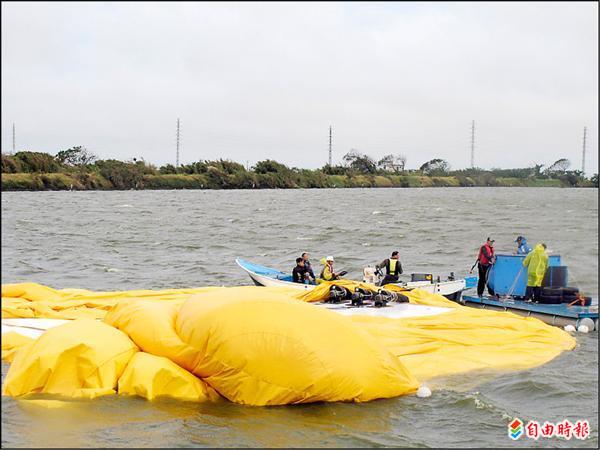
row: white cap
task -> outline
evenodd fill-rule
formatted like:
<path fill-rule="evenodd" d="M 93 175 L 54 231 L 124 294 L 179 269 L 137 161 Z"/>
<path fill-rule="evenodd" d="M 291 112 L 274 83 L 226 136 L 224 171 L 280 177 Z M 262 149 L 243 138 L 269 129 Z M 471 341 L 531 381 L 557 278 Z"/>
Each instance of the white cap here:
<path fill-rule="evenodd" d="M 332 256 L 327 256 L 326 259 L 326 261 L 334 261 L 334 257 Z"/>

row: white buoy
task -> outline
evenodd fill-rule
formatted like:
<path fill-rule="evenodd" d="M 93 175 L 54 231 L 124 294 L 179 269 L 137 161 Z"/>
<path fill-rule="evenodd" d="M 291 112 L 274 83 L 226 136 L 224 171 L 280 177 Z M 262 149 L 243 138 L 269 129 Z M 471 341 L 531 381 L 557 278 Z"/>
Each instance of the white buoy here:
<path fill-rule="evenodd" d="M 423 385 L 418 388 L 417 393 L 416 392 L 417 397 L 422 398 L 430 397 L 432 394 L 431 390 L 426 386 Z"/>
<path fill-rule="evenodd" d="M 576 330 L 575 326 L 569 324 L 564 327 L 564 330 L 571 333 L 576 331 Z"/>
<path fill-rule="evenodd" d="M 580 325 L 577 330 L 578 332 L 583 333 L 587 333 L 589 332 L 589 328 L 585 325 Z"/>
<path fill-rule="evenodd" d="M 588 330 L 588 331 L 592 331 L 596 328 L 595 327 L 594 321 L 590 318 L 585 318 L 578 320 L 577 325 L 578 330 L 581 326 L 586 326 Z"/>

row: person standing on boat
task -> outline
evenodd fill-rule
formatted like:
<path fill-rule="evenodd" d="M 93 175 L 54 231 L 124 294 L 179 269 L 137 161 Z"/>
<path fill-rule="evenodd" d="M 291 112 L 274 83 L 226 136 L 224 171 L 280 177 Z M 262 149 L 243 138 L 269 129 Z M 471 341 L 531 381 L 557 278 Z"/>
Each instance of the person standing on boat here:
<path fill-rule="evenodd" d="M 535 246 L 534 250 L 527 255 L 522 264 L 528 269 L 528 277 L 525 297 L 528 299 L 532 299 L 537 302 L 540 298 L 542 282 L 548 265 L 548 256 L 546 253 L 546 244 L 540 243 Z"/>
<path fill-rule="evenodd" d="M 520 254 L 524 255 L 530 253 L 532 249 L 527 245 L 526 238 L 523 236 L 518 236 L 516 240 L 515 239 L 515 243 L 517 243 L 517 247 L 516 254 Z"/>
<path fill-rule="evenodd" d="M 480 247 L 477 260 L 479 275 L 477 290 L 477 295 L 481 298 L 487 284 L 488 293 L 492 296 L 494 296 L 494 292 L 487 283 L 490 269 L 495 262 L 494 247 L 495 240 L 488 237 L 485 244 Z"/>
<path fill-rule="evenodd" d="M 296 259 L 296 265 L 293 270 L 292 273 L 293 282 L 300 283 L 304 284 L 308 278 L 307 271 L 303 258 L 300 257 Z"/>
<path fill-rule="evenodd" d="M 307 252 L 303 252 L 301 256 L 304 262 L 304 266 L 308 275 L 312 278 L 313 281 L 317 281 L 315 276 L 310 262 L 308 258 L 309 258 L 309 254 Z"/>
<path fill-rule="evenodd" d="M 380 264 L 376 265 L 376 269 L 379 270 L 385 267 L 386 273 L 384 277 L 378 285 L 382 286 L 389 283 L 397 283 L 399 279 L 399 275 L 403 273 L 402 265 L 399 259 L 399 251 L 393 251 L 390 258 L 383 260 Z"/>

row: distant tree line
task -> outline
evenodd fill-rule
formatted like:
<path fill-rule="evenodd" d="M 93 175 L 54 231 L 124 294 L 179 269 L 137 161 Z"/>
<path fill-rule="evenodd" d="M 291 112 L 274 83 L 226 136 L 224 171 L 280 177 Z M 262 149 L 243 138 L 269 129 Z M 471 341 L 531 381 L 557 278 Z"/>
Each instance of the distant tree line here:
<path fill-rule="evenodd" d="M 413 170 L 406 169 L 406 156 L 390 154 L 376 160 L 356 150 L 349 151 L 343 158 L 343 164 L 312 170 L 290 167 L 270 159 L 260 161 L 248 169 L 241 164 L 227 160 L 202 160 L 176 167 L 168 163 L 158 168 L 142 159 L 123 161 L 112 159 L 100 160 L 82 145 L 59 151 L 56 155 L 40 152 L 22 151 L 12 155 L 2 154 L 2 190 L 81 189 L 243 189 L 286 188 L 371 187 L 483 186 L 598 186 L 598 174 L 587 180 L 579 170 L 569 170 L 570 163 L 566 158 L 559 159 L 545 168 L 540 164 L 524 168 L 487 170 L 476 168 L 452 170 L 447 160 L 436 158 L 425 162 Z"/>

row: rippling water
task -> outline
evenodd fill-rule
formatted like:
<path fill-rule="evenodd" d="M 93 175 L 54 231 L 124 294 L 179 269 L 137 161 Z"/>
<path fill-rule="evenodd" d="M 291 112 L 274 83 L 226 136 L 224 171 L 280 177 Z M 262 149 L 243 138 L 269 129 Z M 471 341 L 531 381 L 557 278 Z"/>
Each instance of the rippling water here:
<path fill-rule="evenodd" d="M 57 288 L 75 287 L 96 290 L 125 290 L 249 284 L 249 280 L 233 261 L 237 256 L 290 271 L 299 252 L 310 251 L 315 268 L 321 255 L 334 254 L 337 268 L 349 271 L 348 277 L 360 278 L 363 266 L 380 261 L 398 248 L 405 273 L 428 271 L 444 276 L 451 271 L 463 276 L 475 260 L 477 249 L 489 234 L 496 240 L 497 250 L 512 251 L 516 235 L 525 234 L 530 244 L 542 241 L 569 266 L 569 280 L 590 295 L 598 297 L 598 191 L 594 189 L 495 188 L 431 188 L 427 189 L 355 189 L 333 190 L 46 192 L 2 193 L 2 283 L 33 281 Z M 227 403 L 206 405 L 109 397 L 89 402 L 71 402 L 58 408 L 53 402 L 19 401 L 2 396 L 2 446 L 163 446 L 247 446 L 296 447 L 319 446 L 393 446 L 508 447 L 515 444 L 507 437 L 507 422 L 514 417 L 538 422 L 589 419 L 593 435 L 586 441 L 553 439 L 520 440 L 519 446 L 598 447 L 598 334 L 578 335 L 578 348 L 537 369 L 495 376 L 480 373 L 462 375 L 431 383 L 434 395 L 427 399 L 407 397 L 356 404 L 318 404 L 269 408 L 244 407 Z M 9 366 L 2 364 L 2 378 Z"/>

